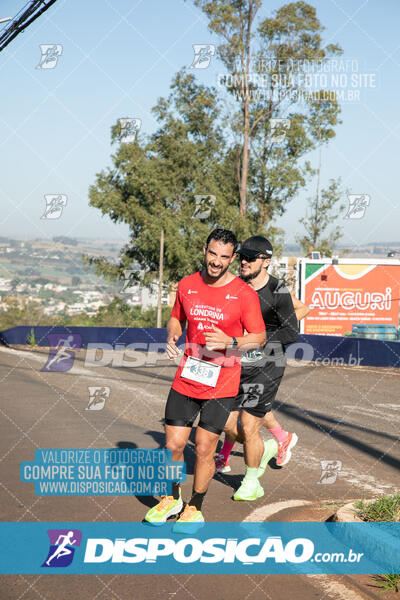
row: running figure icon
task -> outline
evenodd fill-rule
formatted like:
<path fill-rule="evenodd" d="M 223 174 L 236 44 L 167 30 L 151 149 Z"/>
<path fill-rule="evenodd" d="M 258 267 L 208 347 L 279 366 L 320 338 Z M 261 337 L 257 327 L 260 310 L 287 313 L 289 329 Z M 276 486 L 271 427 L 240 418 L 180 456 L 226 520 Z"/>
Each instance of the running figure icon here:
<path fill-rule="evenodd" d="M 56 569 L 68 567 L 73 561 L 75 552 L 81 544 L 82 538 L 82 532 L 78 529 L 48 529 L 47 533 L 50 542 L 50 546 L 46 557 L 41 567 L 46 568 L 56 568 Z"/>
<path fill-rule="evenodd" d="M 72 550 L 66 546 L 77 544 L 77 540 L 72 539 L 74 535 L 73 531 L 69 531 L 68 534 L 59 536 L 56 542 L 57 548 L 51 557 L 49 557 L 46 563 L 49 567 L 51 561 L 55 558 L 57 559 L 67 555 L 72 554 Z M 61 538 L 64 541 L 60 542 Z"/>
<path fill-rule="evenodd" d="M 81 346 L 81 336 L 77 334 L 71 334 L 67 336 L 64 334 L 51 334 L 47 336 L 49 340 L 50 350 L 48 361 L 42 369 L 42 371 L 68 371 L 73 365 L 75 354 L 74 350 L 78 350 Z"/>

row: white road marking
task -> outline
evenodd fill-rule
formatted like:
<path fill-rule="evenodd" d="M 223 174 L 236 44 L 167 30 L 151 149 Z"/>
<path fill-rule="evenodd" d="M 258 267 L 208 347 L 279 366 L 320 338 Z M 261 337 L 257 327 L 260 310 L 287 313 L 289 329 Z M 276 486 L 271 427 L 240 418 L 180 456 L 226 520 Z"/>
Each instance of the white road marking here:
<path fill-rule="evenodd" d="M 366 408 L 358 406 L 345 405 L 341 408 L 346 411 L 355 412 L 358 416 L 361 415 L 370 416 L 392 423 L 395 417 L 392 415 L 383 413 L 382 410 L 377 410 L 370 408 Z"/>
<path fill-rule="evenodd" d="M 365 600 L 365 596 L 361 596 L 356 592 L 338 581 L 330 580 L 326 574 L 314 575 L 309 574 L 305 576 L 316 583 L 317 583 L 318 587 L 323 589 L 324 592 L 327 596 L 336 600 Z"/>
<path fill-rule="evenodd" d="M 388 404 L 381 403 L 379 404 L 374 404 L 374 406 L 385 409 L 386 410 L 392 410 L 399 411 L 400 409 L 400 403 L 396 405 L 397 404 L 393 404 L 387 403 Z"/>
<path fill-rule="evenodd" d="M 165 397 L 164 399 L 143 389 L 143 387 L 139 387 L 131 383 L 122 383 L 117 379 L 108 377 L 98 371 L 76 366 L 74 366 L 68 371 L 43 371 L 43 373 L 52 375 L 53 373 L 79 375 L 90 379 L 97 378 L 101 378 L 102 383 L 110 383 L 113 387 L 116 386 L 128 390 L 133 393 L 137 392 L 142 396 L 152 400 L 159 404 L 165 404 Z M 0 352 L 4 352 L 10 354 L 16 354 L 25 358 L 31 359 L 44 365 L 47 361 L 48 355 L 37 355 L 33 352 L 12 349 L 0 347 Z"/>
<path fill-rule="evenodd" d="M 348 468 L 342 469 L 339 473 L 338 478 L 342 479 L 364 491 L 370 491 L 377 495 L 386 493 L 390 490 L 395 491 L 399 490 L 393 484 L 378 482 L 373 476 L 358 472 L 354 469 Z M 302 467 L 314 470 L 318 469 L 318 476 L 319 478 L 321 467 L 320 460 L 313 455 L 312 452 L 301 447 L 297 446 L 296 451 L 291 461 L 302 465 Z"/>
<path fill-rule="evenodd" d="M 257 522 L 264 521 L 271 516 L 285 509 L 298 507 L 312 504 L 312 501 L 302 500 L 289 500 L 277 502 L 262 506 L 252 511 L 242 522 Z"/>

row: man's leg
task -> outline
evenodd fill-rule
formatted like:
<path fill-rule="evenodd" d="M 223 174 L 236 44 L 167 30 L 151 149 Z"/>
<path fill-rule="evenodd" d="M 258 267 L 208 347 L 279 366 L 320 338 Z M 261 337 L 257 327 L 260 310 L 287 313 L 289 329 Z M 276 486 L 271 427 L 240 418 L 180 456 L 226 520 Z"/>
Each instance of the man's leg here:
<path fill-rule="evenodd" d="M 277 466 L 283 466 L 288 463 L 291 457 L 291 449 L 296 445 L 298 438 L 295 433 L 290 433 L 283 429 L 280 424 L 276 419 L 272 412 L 272 404 L 275 399 L 284 374 L 284 367 L 277 366 L 273 364 L 269 364 L 265 370 L 267 395 L 265 400 L 268 400 L 267 411 L 263 420 L 263 424 L 275 438 L 278 443 L 278 450 L 276 460 Z"/>
<path fill-rule="evenodd" d="M 234 398 L 218 398 L 202 401 L 201 414 L 196 433 L 195 445 L 196 451 L 196 458 L 193 489 L 192 497 L 176 524 L 178 527 L 177 532 L 183 522 L 185 526 L 189 522 L 195 525 L 205 521 L 201 512 L 203 501 L 208 489 L 211 480 L 215 472 L 214 455 L 220 435 L 221 434 L 233 407 Z"/>
<path fill-rule="evenodd" d="M 276 463 L 279 466 L 283 466 L 288 463 L 291 457 L 291 452 L 298 440 L 296 433 L 290 433 L 284 430 L 270 410 L 265 416 L 263 420 L 263 424 L 275 438 L 278 443 L 278 453 Z"/>
<path fill-rule="evenodd" d="M 288 432 L 283 429 L 280 424 L 276 419 L 271 410 L 264 416 L 263 423 L 264 427 L 266 427 L 270 433 L 274 436 L 278 443 L 281 443 L 286 441 L 288 437 Z"/>
<path fill-rule="evenodd" d="M 244 437 L 244 456 L 247 467 L 254 468 L 258 468 L 263 452 L 263 443 L 260 434 L 260 428 L 262 421 L 262 419 L 251 414 L 244 410 L 241 411 L 241 420 Z"/>
<path fill-rule="evenodd" d="M 197 402 L 171 389 L 168 398 L 165 411 L 166 448 L 172 451 L 172 460 L 177 461 L 183 461 L 183 452 L 189 437 L 193 423 L 200 409 L 200 407 Z M 145 516 L 145 520 L 154 524 L 159 524 L 164 522 L 171 516 L 178 514 L 183 509 L 180 486 L 178 482 L 172 482 L 172 496 L 162 496 L 161 502 L 149 510 Z"/>
<path fill-rule="evenodd" d="M 195 504 L 198 510 L 201 510 L 201 503 L 215 472 L 214 459 L 214 455 L 220 434 L 218 433 L 211 432 L 200 427 L 198 427 L 196 433 L 195 447 L 196 451 L 196 460 L 194 473 L 193 496 L 198 495 L 198 496 L 203 495 L 200 503 Z M 189 504 L 193 504 L 192 500 Z"/>
<path fill-rule="evenodd" d="M 237 441 L 243 444 L 244 440 L 242 429 L 238 424 L 238 420 L 240 405 L 243 399 L 243 391 L 240 385 L 238 395 L 234 400 L 232 410 L 230 414 L 223 430 L 225 435 L 224 443 L 219 454 L 215 456 L 215 467 L 217 473 L 226 473 L 231 471 L 231 467 L 229 465 L 229 457 L 234 445 Z"/>
<path fill-rule="evenodd" d="M 233 410 L 230 414 L 224 429 L 225 437 L 222 448 L 219 454 L 215 456 L 215 468 L 218 473 L 226 473 L 231 471 L 231 467 L 229 465 L 229 457 L 236 441 L 243 443 L 244 439 L 242 429 L 239 427 L 238 422 L 239 410 Z"/>
<path fill-rule="evenodd" d="M 264 491 L 258 480 L 259 467 L 264 451 L 264 445 L 260 435 L 260 427 L 262 423 L 262 417 L 258 417 L 242 409 L 241 414 L 241 420 L 244 437 L 244 452 L 246 467 L 246 472 L 240 487 L 234 495 L 234 500 L 246 500 L 250 501 L 258 499 L 264 495 Z"/>
<path fill-rule="evenodd" d="M 238 440 L 239 436 L 242 440 L 243 438 L 239 429 L 238 424 L 239 410 L 233 410 L 230 414 L 224 428 L 225 438 L 229 443 L 233 444 Z"/>
<path fill-rule="evenodd" d="M 166 449 L 171 450 L 172 452 L 172 461 L 183 461 L 184 459 L 183 453 L 190 435 L 191 427 L 176 426 L 170 425 L 165 425 L 166 437 Z M 180 497 L 180 486 L 178 482 L 172 482 L 172 494 L 175 500 Z"/>
<path fill-rule="evenodd" d="M 172 451 L 172 461 L 183 461 L 183 455 L 184 449 L 188 441 L 191 430 L 191 425 L 190 427 L 167 425 L 165 426 L 166 438 L 166 442 L 165 447 Z"/>

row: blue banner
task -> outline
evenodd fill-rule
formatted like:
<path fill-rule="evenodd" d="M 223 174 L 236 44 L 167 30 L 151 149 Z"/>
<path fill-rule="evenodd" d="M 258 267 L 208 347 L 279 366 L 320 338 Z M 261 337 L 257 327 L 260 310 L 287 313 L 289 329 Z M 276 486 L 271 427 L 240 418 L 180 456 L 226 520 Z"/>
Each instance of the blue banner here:
<path fill-rule="evenodd" d="M 74 360 L 74 349 L 88 349 L 100 348 L 121 350 L 125 347 L 130 350 L 137 350 L 144 352 L 161 353 L 165 352 L 166 336 L 166 329 L 117 327 L 37 326 L 19 326 L 0 332 L 0 344 L 13 345 L 26 345 L 32 330 L 38 345 L 47 347 L 54 344 L 60 352 L 51 351 L 44 371 L 69 370 Z M 308 361 L 317 361 L 322 365 L 325 358 L 328 364 L 344 364 L 352 366 L 400 367 L 400 342 L 393 341 L 346 337 L 301 334 L 295 343 L 287 346 L 287 357 Z M 178 341 L 178 347 L 185 342 L 185 331 Z"/>
<path fill-rule="evenodd" d="M 186 481 L 186 463 L 182 461 L 172 461 L 172 451 L 165 449 L 160 450 L 148 449 L 112 449 L 35 449 L 35 462 L 25 461 L 20 464 L 20 475 L 21 481 L 34 483 L 36 495 L 70 496 L 81 495 L 169 495 L 172 490 L 172 482 Z"/>
<path fill-rule="evenodd" d="M 1 540 L 0 574 L 154 574 L 179 574 L 183 572 L 190 574 L 332 574 L 400 573 L 400 523 L 207 523 L 195 532 L 191 523 L 188 528 L 177 533 L 175 524 L 168 523 L 157 527 L 142 523 L 117 523 L 113 522 L 93 523 L 0 523 Z"/>

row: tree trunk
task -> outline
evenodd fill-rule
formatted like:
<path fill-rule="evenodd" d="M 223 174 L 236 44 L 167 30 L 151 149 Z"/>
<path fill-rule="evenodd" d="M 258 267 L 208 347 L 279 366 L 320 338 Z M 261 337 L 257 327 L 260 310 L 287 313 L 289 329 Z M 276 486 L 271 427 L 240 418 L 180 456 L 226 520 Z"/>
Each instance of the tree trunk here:
<path fill-rule="evenodd" d="M 320 180 L 321 166 L 322 150 L 322 146 L 320 143 L 319 150 L 319 161 L 317 179 L 316 193 L 315 212 L 315 224 L 314 235 L 312 240 L 313 248 L 317 245 L 318 238 L 320 233 L 318 226 L 319 212 L 319 200 Z"/>
<path fill-rule="evenodd" d="M 242 166 L 240 184 L 240 215 L 245 217 L 247 205 L 247 187 L 248 165 L 248 153 L 249 131 L 249 117 L 248 113 L 249 109 L 248 104 L 248 98 L 245 102 L 244 110 L 245 114 L 244 119 L 244 132 L 243 151 Z"/>
<path fill-rule="evenodd" d="M 254 16 L 254 7 L 252 2 L 250 2 L 247 18 L 247 27 L 244 53 L 242 58 L 242 62 L 245 66 L 245 74 L 244 83 L 242 87 L 242 102 L 244 134 L 243 139 L 243 147 L 242 166 L 240 182 L 240 204 L 239 208 L 240 216 L 245 216 L 247 208 L 247 186 L 248 172 L 249 150 L 250 116 L 249 117 L 250 103 L 250 92 L 249 79 L 250 63 L 251 59 L 250 52 L 251 29 Z"/>
<path fill-rule="evenodd" d="M 162 315 L 162 298 L 163 276 L 164 249 L 164 231 L 165 230 L 161 229 L 160 240 L 159 266 L 159 276 L 158 293 L 157 316 L 157 323 L 156 327 L 161 329 Z"/>

